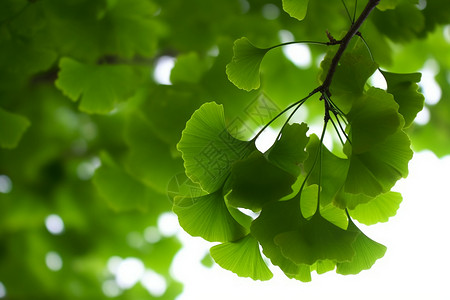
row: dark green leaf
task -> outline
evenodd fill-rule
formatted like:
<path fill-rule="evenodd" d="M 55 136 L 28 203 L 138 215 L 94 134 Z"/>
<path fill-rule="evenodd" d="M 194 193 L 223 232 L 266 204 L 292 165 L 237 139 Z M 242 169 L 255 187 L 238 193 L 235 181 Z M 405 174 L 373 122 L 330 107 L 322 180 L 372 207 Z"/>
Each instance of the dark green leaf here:
<path fill-rule="evenodd" d="M 30 121 L 23 116 L 12 113 L 0 108 L 0 146 L 4 148 L 15 148 L 18 144 L 22 136 L 27 129 L 30 125 Z"/>

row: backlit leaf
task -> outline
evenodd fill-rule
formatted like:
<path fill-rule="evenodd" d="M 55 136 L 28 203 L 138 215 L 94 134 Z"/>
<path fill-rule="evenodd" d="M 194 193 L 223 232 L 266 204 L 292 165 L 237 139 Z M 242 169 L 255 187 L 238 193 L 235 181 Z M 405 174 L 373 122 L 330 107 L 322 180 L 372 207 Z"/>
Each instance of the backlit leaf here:
<path fill-rule="evenodd" d="M 366 203 L 361 204 L 357 206 L 353 209 L 349 211 L 350 215 L 359 222 L 367 225 L 371 225 L 375 224 L 379 222 L 387 222 L 390 217 L 395 216 L 398 209 L 402 200 L 401 194 L 397 192 L 388 192 L 380 195 Z"/>
<path fill-rule="evenodd" d="M 353 257 L 355 253 L 351 246 L 356 236 L 356 233 L 344 230 L 332 224 L 317 213 L 309 221 L 302 218 L 298 229 L 278 234 L 274 240 L 277 245 L 280 246 L 282 253 L 288 258 L 298 264 L 304 264 L 311 265 L 321 260 L 333 260 L 337 262 L 341 262 L 350 261 Z"/>
<path fill-rule="evenodd" d="M 193 236 L 199 236 L 209 241 L 220 242 L 234 241 L 242 237 L 249 231 L 237 222 L 230 213 L 226 205 L 221 191 L 220 190 L 211 194 L 193 198 L 183 197 L 184 196 L 175 197 L 173 210 L 177 215 L 180 224 L 186 232 Z"/>
<path fill-rule="evenodd" d="M 355 254 L 352 260 L 348 262 L 341 262 L 337 263 L 337 267 L 336 272 L 340 274 L 346 275 L 351 274 L 357 274 L 363 270 L 370 269 L 376 260 L 383 257 L 386 251 L 386 247 L 385 246 L 374 241 L 369 238 L 351 221 L 350 220 L 348 230 L 357 233 L 357 235 L 352 245 L 355 251 Z"/>
<path fill-rule="evenodd" d="M 249 235 L 237 241 L 225 243 L 212 247 L 210 251 L 212 256 L 216 262 L 218 264 L 222 267 L 231 271 L 242 277 L 249 277 L 255 280 L 268 280 L 272 278 L 272 273 L 267 266 L 260 253 L 258 241 L 250 235 Z"/>
<path fill-rule="evenodd" d="M 231 206 L 247 208 L 256 211 L 260 210 L 265 203 L 278 200 L 292 192 L 291 186 L 295 182 L 296 177 L 272 164 L 265 157 L 260 151 L 255 151 L 245 159 L 237 162 L 232 167 L 230 179 L 228 185 L 233 190 L 227 197 Z"/>
<path fill-rule="evenodd" d="M 230 81 L 239 88 L 248 91 L 259 88 L 260 84 L 259 68 L 264 56 L 270 49 L 263 49 L 255 47 L 247 38 L 243 37 L 235 41 L 234 46 L 234 54 L 231 62 L 226 67 L 226 72 Z"/>
<path fill-rule="evenodd" d="M 420 82 L 421 77 L 421 73 L 417 73 L 401 74 L 382 71 L 382 73 L 386 80 L 387 84 L 387 92 L 393 95 L 395 100 L 399 105 L 399 112 L 404 117 L 405 121 L 404 127 L 410 127 L 418 112 L 422 110 L 424 103 L 424 96 L 418 92 L 418 87 L 417 83 Z"/>
<path fill-rule="evenodd" d="M 303 20 L 305 18 L 307 11 L 308 4 L 309 0 L 284 0 L 282 1 L 283 5 L 283 8 L 290 16 L 299 20 Z"/>
<path fill-rule="evenodd" d="M 181 139 L 177 146 L 178 150 L 181 151 L 186 172 L 193 182 L 198 182 L 206 192 L 214 192 L 222 186 L 229 175 L 233 163 L 243 158 L 255 149 L 254 144 L 236 139 L 230 135 L 225 124 L 223 106 L 210 102 L 203 105 L 195 112 L 187 123 L 182 135 Z"/>

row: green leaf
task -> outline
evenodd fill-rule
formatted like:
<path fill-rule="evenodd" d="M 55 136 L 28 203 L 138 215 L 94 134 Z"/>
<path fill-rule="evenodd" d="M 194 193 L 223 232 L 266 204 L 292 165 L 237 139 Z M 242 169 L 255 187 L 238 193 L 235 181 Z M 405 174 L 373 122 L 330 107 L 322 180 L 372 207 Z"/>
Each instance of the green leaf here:
<path fill-rule="evenodd" d="M 232 60 L 226 67 L 226 72 L 230 81 L 239 88 L 248 91 L 259 88 L 260 84 L 259 68 L 264 56 L 270 49 L 263 49 L 255 47 L 247 38 L 243 37 L 235 41 L 233 49 L 234 53 Z"/>
<path fill-rule="evenodd" d="M 395 216 L 398 209 L 402 200 L 402 195 L 397 192 L 388 192 L 380 195 L 366 203 L 361 204 L 349 211 L 350 215 L 361 223 L 368 225 L 372 225 L 381 222 L 387 222 L 390 217 Z"/>
<path fill-rule="evenodd" d="M 311 186 L 304 187 L 302 191 L 301 190 L 300 201 L 300 205 L 302 216 L 306 219 L 310 218 L 315 214 L 317 210 L 318 200 L 318 186 L 316 185 L 309 185 Z"/>
<path fill-rule="evenodd" d="M 349 160 L 340 158 L 332 153 L 324 146 L 322 148 L 322 164 L 323 170 L 321 180 L 321 205 L 325 206 L 330 203 L 344 184 L 348 172 L 349 164 Z M 310 142 L 307 147 L 308 157 L 305 163 L 305 170 L 309 171 L 313 166 L 320 142 L 319 138 L 314 134 L 310 136 Z M 319 184 L 319 168 L 316 166 L 308 179 L 308 184 Z"/>
<path fill-rule="evenodd" d="M 282 132 L 281 138 L 274 143 L 274 144 L 265 154 L 268 160 L 282 169 L 297 177 L 300 173 L 300 164 L 306 159 L 308 155 L 305 148 L 309 141 L 309 137 L 305 136 L 308 129 L 307 125 L 304 123 L 301 124 L 295 123 L 294 124 L 285 126 Z"/>
<path fill-rule="evenodd" d="M 372 59 L 365 44 L 361 40 L 357 39 L 356 41 L 352 41 L 342 56 L 336 69 L 331 83 L 330 90 L 334 101 L 340 109 L 346 113 L 351 109 L 353 101 L 363 94 L 365 85 L 370 76 L 375 72 L 378 66 Z M 320 66 L 321 66 L 322 72 L 319 78 L 322 83 L 324 81 L 328 73 L 332 60 L 336 53 L 337 49 L 333 49 L 328 51 Z"/>
<path fill-rule="evenodd" d="M 193 182 L 198 182 L 206 192 L 214 192 L 221 188 L 229 175 L 233 163 L 243 158 L 255 149 L 254 143 L 237 140 L 229 134 L 225 124 L 223 106 L 213 102 L 209 102 L 202 105 L 192 116 L 190 120 L 186 123 L 186 127 L 183 131 L 181 139 L 177 146 L 178 150 L 181 151 L 184 162 L 186 173 Z"/>
<path fill-rule="evenodd" d="M 109 112 L 114 109 L 117 102 L 124 101 L 134 94 L 135 88 L 139 82 L 139 78 L 130 66 L 122 65 L 87 65 L 67 57 L 60 60 L 58 78 L 55 83 L 56 87 L 62 91 L 69 98 L 74 101 L 81 99 L 79 109 L 85 112 L 104 114 Z"/>
<path fill-rule="evenodd" d="M 259 242 L 263 248 L 263 252 L 271 261 L 275 265 L 279 266 L 288 277 L 297 279 L 306 282 L 310 281 L 311 279 L 309 266 L 296 264 L 291 260 L 282 254 L 281 249 L 275 244 L 274 239 L 278 234 L 288 231 L 294 230 L 298 225 L 301 215 L 299 202 L 298 198 L 293 198 L 287 201 L 267 203 L 263 208 L 259 216 L 253 222 L 251 226 L 251 233 Z"/>
<path fill-rule="evenodd" d="M 194 83 L 198 83 L 206 70 L 206 65 L 204 61 L 200 59 L 199 55 L 195 52 L 191 52 L 189 53 L 180 55 L 176 58 L 176 62 L 170 74 L 170 81 L 174 84 L 183 82 Z"/>
<path fill-rule="evenodd" d="M 30 121 L 26 118 L 20 115 L 12 113 L 0 108 L 0 146 L 3 148 L 15 148 L 18 144 L 22 136 L 27 129 L 30 125 Z"/>
<path fill-rule="evenodd" d="M 117 211 L 123 211 L 138 210 L 145 211 L 148 207 L 149 201 L 163 198 L 151 190 L 128 174 L 119 166 L 105 153 L 103 153 L 101 158 L 102 164 L 95 172 L 92 180 L 99 193 L 112 208 Z"/>
<path fill-rule="evenodd" d="M 241 277 L 249 277 L 255 280 L 262 280 L 262 281 L 271 279 L 273 275 L 262 258 L 259 248 L 258 241 L 250 235 L 249 235 L 235 242 L 230 242 L 214 246 L 210 251 L 213 258 L 222 268 L 227 269 L 235 273 Z"/>
<path fill-rule="evenodd" d="M 355 254 L 352 260 L 348 262 L 343 262 L 337 263 L 337 267 L 336 272 L 340 274 L 346 275 L 351 274 L 357 274 L 363 270 L 370 269 L 375 262 L 377 260 L 383 257 L 386 251 L 386 247 L 372 240 L 362 233 L 358 227 L 350 220 L 348 230 L 357 233 L 356 238 L 351 246 L 355 249 Z"/>
<path fill-rule="evenodd" d="M 265 157 L 262 153 L 256 150 L 245 159 L 237 162 L 233 165 L 230 178 L 227 186 L 232 189 L 231 193 L 227 196 L 230 205 L 250 209 L 256 211 L 260 210 L 265 203 L 278 200 L 292 192 L 291 186 L 296 181 L 296 177 L 272 164 Z"/>
<path fill-rule="evenodd" d="M 347 118 L 351 126 L 351 130 L 352 154 L 358 154 L 370 150 L 373 146 L 386 140 L 386 138 L 396 132 L 399 128 L 403 127 L 404 121 L 402 117 L 398 112 L 398 105 L 394 100 L 392 95 L 383 90 L 375 88 L 370 88 L 364 95 L 355 102 L 350 112 L 348 113 Z"/>
<path fill-rule="evenodd" d="M 282 1 L 283 5 L 283 8 L 290 16 L 299 20 L 303 20 L 305 18 L 307 11 L 308 4 L 309 0 L 284 0 Z"/>
<path fill-rule="evenodd" d="M 193 198 L 183 197 L 184 196 L 175 197 L 174 201 L 173 210 L 177 215 L 181 227 L 192 236 L 199 236 L 211 242 L 221 242 L 234 241 L 242 237 L 248 233 L 248 230 L 238 223 L 231 214 L 226 204 L 221 191 L 220 190 L 211 194 Z"/>
<path fill-rule="evenodd" d="M 358 194 L 362 193 L 369 196 L 374 197 L 380 194 L 388 192 L 393 187 L 397 180 L 408 175 L 408 163 L 414 154 L 410 148 L 410 141 L 408 137 L 404 132 L 400 130 L 394 134 L 390 135 L 384 142 L 376 144 L 369 151 L 358 154 L 352 154 L 350 158 L 350 165 L 346 180 L 344 187 L 344 191 L 349 193 Z"/>
<path fill-rule="evenodd" d="M 420 82 L 421 77 L 421 73 L 417 73 L 401 74 L 382 71 L 382 73 L 387 82 L 387 92 L 393 95 L 395 100 L 399 106 L 399 112 L 405 120 L 405 124 L 404 127 L 409 127 L 414 120 L 418 112 L 422 110 L 424 103 L 424 96 L 419 92 L 417 83 Z"/>
<path fill-rule="evenodd" d="M 299 229 L 278 234 L 273 241 L 280 247 L 283 254 L 297 264 L 304 264 L 311 265 L 321 260 L 333 260 L 337 262 L 341 262 L 350 261 L 353 257 L 355 253 L 351 245 L 356 237 L 356 233 L 344 230 L 334 225 L 325 219 L 318 212 L 309 220 L 301 218 Z"/>

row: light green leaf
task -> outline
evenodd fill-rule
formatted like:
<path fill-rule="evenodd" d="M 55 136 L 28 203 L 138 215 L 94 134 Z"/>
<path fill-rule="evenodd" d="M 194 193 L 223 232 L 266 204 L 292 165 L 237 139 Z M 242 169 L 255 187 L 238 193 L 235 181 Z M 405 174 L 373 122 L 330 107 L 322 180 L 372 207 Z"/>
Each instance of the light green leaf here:
<path fill-rule="evenodd" d="M 271 261 L 275 265 L 279 266 L 288 277 L 297 279 L 306 282 L 311 281 L 310 271 L 310 267 L 303 264 L 298 265 L 283 255 L 280 248 L 275 244 L 274 239 L 280 233 L 293 230 L 297 228 L 301 215 L 299 201 L 298 197 L 287 201 L 275 202 L 269 203 L 263 207 L 262 211 L 258 217 L 253 222 L 251 226 L 251 233 L 259 242 L 263 248 L 263 252 Z"/>
<path fill-rule="evenodd" d="M 245 159 L 237 162 L 233 165 L 230 178 L 226 186 L 232 189 L 231 193 L 227 196 L 230 205 L 259 211 L 265 203 L 278 200 L 292 192 L 291 186 L 296 181 L 296 177 L 269 162 L 262 153 L 256 150 Z"/>
<path fill-rule="evenodd" d="M 353 209 L 349 211 L 350 215 L 361 223 L 368 225 L 372 225 L 381 222 L 387 222 L 390 217 L 395 216 L 398 209 L 402 200 L 402 195 L 397 192 L 388 192 L 380 195 L 366 203 L 361 204 L 357 206 Z"/>
<path fill-rule="evenodd" d="M 284 0 L 282 1 L 283 5 L 283 8 L 290 16 L 299 20 L 303 20 L 305 18 L 307 11 L 308 4 L 309 0 Z"/>
<path fill-rule="evenodd" d="M 347 118 L 351 126 L 351 130 L 352 154 L 358 154 L 370 150 L 373 145 L 383 142 L 386 138 L 394 133 L 403 126 L 404 122 L 403 118 L 398 112 L 398 105 L 395 101 L 392 95 L 383 90 L 375 88 L 370 88 L 364 95 L 355 102 L 350 112 L 348 113 Z"/>
<path fill-rule="evenodd" d="M 18 144 L 22 136 L 27 129 L 30 125 L 30 121 L 26 118 L 20 115 L 12 113 L 0 108 L 0 146 L 3 148 L 15 148 Z"/>
<path fill-rule="evenodd" d="M 214 259 L 222 268 L 227 269 L 235 273 L 241 277 L 249 277 L 255 280 L 262 280 L 262 281 L 271 279 L 273 275 L 262 258 L 259 248 L 258 241 L 250 235 L 247 236 L 235 242 L 230 242 L 214 246 L 210 249 L 211 255 Z"/>
<path fill-rule="evenodd" d="M 314 184 L 303 188 L 301 192 L 300 199 L 300 205 L 302 216 L 306 219 L 310 218 L 311 217 L 315 214 L 317 210 L 318 194 L 318 186 Z"/>
<path fill-rule="evenodd" d="M 370 269 L 377 259 L 382 258 L 386 251 L 386 247 L 372 240 L 362 233 L 356 225 L 351 221 L 350 221 L 348 230 L 357 233 L 356 238 L 351 246 L 355 249 L 355 254 L 352 260 L 348 262 L 343 262 L 337 263 L 337 267 L 336 272 L 340 274 L 346 275 L 351 274 L 357 274 L 363 270 Z"/>
<path fill-rule="evenodd" d="M 183 82 L 194 83 L 198 83 L 206 70 L 206 65 L 204 61 L 198 56 L 197 52 L 190 52 L 190 53 L 179 55 L 176 60 L 176 62 L 170 74 L 170 81 L 174 84 Z"/>
<path fill-rule="evenodd" d="M 337 262 L 341 262 L 350 261 L 353 257 L 355 253 L 351 245 L 356 237 L 356 233 L 344 230 L 334 225 L 322 217 L 317 213 L 309 220 L 301 219 L 300 225 L 298 229 L 278 234 L 274 239 L 275 243 L 280 247 L 283 254 L 297 264 L 304 264 L 311 265 L 321 260 L 333 260 Z"/>
<path fill-rule="evenodd" d="M 193 198 L 179 196 L 174 199 L 173 211 L 177 214 L 181 227 L 192 236 L 199 236 L 211 242 L 221 242 L 234 241 L 242 237 L 248 233 L 248 230 L 238 223 L 233 217 L 227 207 L 221 191 L 220 190 L 211 194 Z"/>
<path fill-rule="evenodd" d="M 399 112 L 404 117 L 405 121 L 404 127 L 410 127 L 418 112 L 422 110 L 424 103 L 424 96 L 419 92 L 417 83 L 420 82 L 421 77 L 421 73 L 400 74 L 381 71 L 387 82 L 387 92 L 393 95 L 395 100 L 399 106 Z"/>
<path fill-rule="evenodd" d="M 242 141 L 235 138 L 230 135 L 225 124 L 223 106 L 212 102 L 204 104 L 194 113 L 183 131 L 181 139 L 177 146 L 178 150 L 182 153 L 186 173 L 193 182 L 198 182 L 204 190 L 211 193 L 216 191 L 222 186 L 229 175 L 233 163 L 245 157 L 255 149 L 254 143 Z"/>
<path fill-rule="evenodd" d="M 115 106 L 117 102 L 123 101 L 132 96 L 139 81 L 137 75 L 130 66 L 120 65 L 92 65 L 84 64 L 70 58 L 62 58 L 59 65 L 60 69 L 55 85 L 59 89 L 68 97 L 75 102 L 80 99 L 80 110 L 90 113 L 95 113 L 104 114 L 110 112 Z"/>
<path fill-rule="evenodd" d="M 380 194 L 388 192 L 393 187 L 397 180 L 408 175 L 408 163 L 414 154 L 410 148 L 410 141 L 408 136 L 401 130 L 396 133 L 389 136 L 384 142 L 376 144 L 371 150 L 363 153 L 351 155 L 350 160 L 350 165 L 346 180 L 344 187 L 345 192 L 356 194 L 364 194 L 368 196 L 374 197 Z"/>
<path fill-rule="evenodd" d="M 259 88 L 260 84 L 259 69 L 264 56 L 270 49 L 263 49 L 255 47 L 247 38 L 243 37 L 235 41 L 233 49 L 234 53 L 232 60 L 226 67 L 226 72 L 230 81 L 239 88 L 248 91 Z"/>
<path fill-rule="evenodd" d="M 265 154 L 269 161 L 295 176 L 300 175 L 300 164 L 306 159 L 308 155 L 305 150 L 305 147 L 308 143 L 309 139 L 306 135 L 308 128 L 305 123 L 299 124 L 294 122 L 294 124 L 285 126 L 280 139 L 274 143 L 274 144 Z"/>

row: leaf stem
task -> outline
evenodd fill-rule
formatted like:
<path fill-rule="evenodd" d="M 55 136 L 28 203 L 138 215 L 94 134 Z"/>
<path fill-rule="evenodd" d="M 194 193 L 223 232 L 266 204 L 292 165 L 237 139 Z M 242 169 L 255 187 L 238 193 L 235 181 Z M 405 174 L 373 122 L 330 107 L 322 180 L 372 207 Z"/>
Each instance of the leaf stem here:
<path fill-rule="evenodd" d="M 337 41 L 322 42 L 318 41 L 292 41 L 290 42 L 286 42 L 264 49 L 268 51 L 276 48 L 285 46 L 293 44 L 306 44 L 319 45 L 323 45 L 327 46 L 339 44 L 341 42 Z"/>
<path fill-rule="evenodd" d="M 357 34 L 360 28 L 363 23 L 368 17 L 371 11 L 379 4 L 380 0 L 369 0 L 367 4 L 356 21 L 352 24 L 350 28 L 344 37 L 339 41 L 340 45 L 335 55 L 332 60 L 326 77 L 321 87 L 321 91 L 329 96 L 330 96 L 329 88 L 331 84 L 334 75 L 338 64 L 344 52 L 353 36 Z"/>

